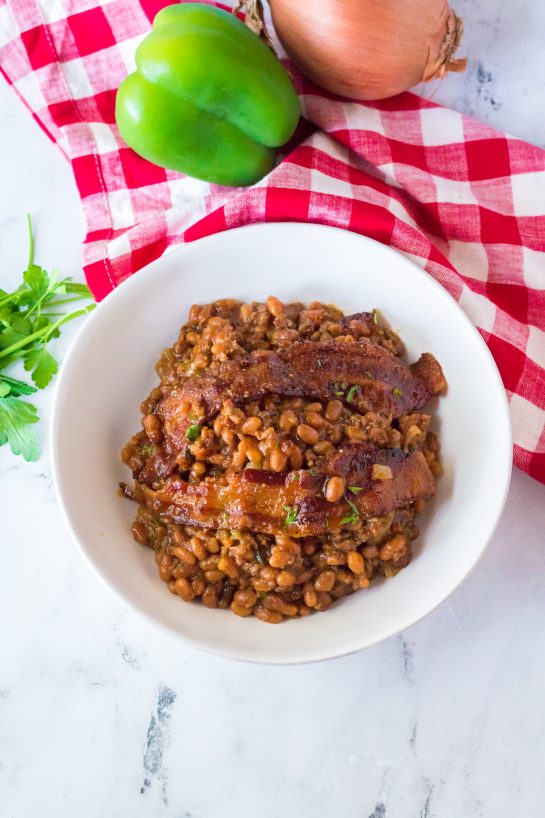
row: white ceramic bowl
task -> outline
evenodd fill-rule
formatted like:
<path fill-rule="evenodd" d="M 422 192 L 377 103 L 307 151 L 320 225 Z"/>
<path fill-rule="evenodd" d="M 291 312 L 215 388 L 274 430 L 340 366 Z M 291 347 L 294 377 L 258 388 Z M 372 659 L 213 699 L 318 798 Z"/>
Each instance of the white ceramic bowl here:
<path fill-rule="evenodd" d="M 51 442 L 57 495 L 72 535 L 90 565 L 119 599 L 167 632 L 189 644 L 227 657 L 273 663 L 294 663 L 332 658 L 372 645 L 415 623 L 442 602 L 461 582 L 482 555 L 502 512 L 511 473 L 511 434 L 506 397 L 494 361 L 479 334 L 445 290 L 403 256 L 378 243 L 349 232 L 316 225 L 272 224 L 253 226 L 222 233 L 179 248 L 138 273 L 116 290 L 87 318 L 63 364 L 57 383 Z M 230 296 L 245 300 L 263 300 L 271 293 L 288 302 L 318 300 L 334 303 L 347 312 L 377 307 L 405 342 L 411 361 L 424 351 L 432 352 L 442 364 L 449 386 L 448 395 L 436 402 L 435 423 L 441 439 L 445 473 L 423 519 L 412 563 L 397 576 L 346 598 L 324 613 L 270 627 L 254 618 L 242 619 L 230 613 L 185 603 L 170 594 L 158 576 L 152 552 L 134 542 L 128 530 L 137 507 L 117 494 L 117 483 L 130 477 L 119 457 L 120 448 L 140 426 L 139 404 L 157 380 L 153 367 L 163 347 L 171 345 L 192 304 Z"/>

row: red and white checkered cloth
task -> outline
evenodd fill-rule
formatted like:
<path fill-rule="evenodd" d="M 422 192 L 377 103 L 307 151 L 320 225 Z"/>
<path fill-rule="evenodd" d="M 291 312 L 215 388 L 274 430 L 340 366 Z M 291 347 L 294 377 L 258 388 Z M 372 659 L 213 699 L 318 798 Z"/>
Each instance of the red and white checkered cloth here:
<path fill-rule="evenodd" d="M 545 152 L 409 93 L 378 103 L 347 102 L 328 95 L 292 72 L 305 117 L 286 157 L 265 179 L 248 189 L 225 189 L 163 170 L 138 157 L 120 139 L 114 120 L 115 89 L 134 66 L 134 51 L 166 0 L 39 0 L 0 0 L 0 68 L 42 127 L 71 161 L 85 215 L 84 271 L 98 301 L 137 270 L 174 245 L 251 222 L 296 220 L 325 223 L 368 235 L 405 253 L 448 289 L 480 330 L 497 362 L 509 398 L 514 430 L 514 464 L 545 483 Z"/>

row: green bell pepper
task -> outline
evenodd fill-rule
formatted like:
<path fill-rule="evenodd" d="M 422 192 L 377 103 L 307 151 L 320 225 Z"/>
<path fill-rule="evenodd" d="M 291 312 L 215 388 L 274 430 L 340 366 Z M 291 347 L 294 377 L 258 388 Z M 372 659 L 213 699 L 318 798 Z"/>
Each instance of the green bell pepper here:
<path fill-rule="evenodd" d="M 116 119 L 122 139 L 139 154 L 155 164 L 222 185 L 248 185 L 262 178 L 274 166 L 275 149 L 289 140 L 295 130 L 299 116 L 298 99 L 288 74 L 271 50 L 232 13 L 196 2 L 165 7 L 155 17 L 152 30 L 136 49 L 136 70 L 121 83 L 116 100 Z"/>

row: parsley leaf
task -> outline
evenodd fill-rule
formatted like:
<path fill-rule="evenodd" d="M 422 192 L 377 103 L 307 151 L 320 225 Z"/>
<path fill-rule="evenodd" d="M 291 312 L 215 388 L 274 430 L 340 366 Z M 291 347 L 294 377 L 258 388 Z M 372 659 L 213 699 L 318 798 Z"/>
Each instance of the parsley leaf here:
<path fill-rule="evenodd" d="M 287 513 L 285 520 L 285 525 L 287 526 L 292 524 L 296 522 L 298 513 L 297 509 L 295 505 L 294 506 L 284 505 L 283 508 Z"/>
<path fill-rule="evenodd" d="M 185 433 L 185 438 L 193 442 L 198 439 L 201 433 L 201 427 L 199 423 L 191 424 L 187 429 Z"/>
<path fill-rule="evenodd" d="M 362 491 L 363 489 L 362 487 L 356 486 L 347 486 L 348 490 L 354 494 L 356 494 L 356 495 Z"/>
<path fill-rule="evenodd" d="M 36 460 L 40 454 L 37 439 L 33 425 L 39 420 L 36 408 L 26 401 L 19 400 L 20 396 L 33 394 L 37 389 L 46 387 L 58 370 L 58 364 L 47 345 L 53 339 L 59 336 L 62 325 L 89 312 L 94 308 L 94 304 L 66 313 L 63 305 L 84 299 L 92 299 L 91 293 L 85 284 L 73 283 L 68 277 L 60 281 L 56 273 L 49 273 L 34 262 L 34 239 L 29 215 L 28 219 L 29 237 L 29 258 L 26 270 L 22 273 L 22 282 L 11 294 L 0 289 L 0 382 L 0 446 L 9 443 L 14 454 L 19 454 L 28 460 Z M 16 363 L 23 363 L 25 371 L 30 372 L 36 386 L 4 374 L 5 369 Z"/>
<path fill-rule="evenodd" d="M 346 400 L 349 404 L 352 402 L 356 394 L 357 390 L 357 386 L 353 385 L 349 390 L 346 396 Z"/>
<path fill-rule="evenodd" d="M 42 268 L 32 263 L 23 274 L 23 279 L 26 289 L 22 294 L 20 302 L 31 304 L 43 298 L 48 291 L 50 286 L 50 279 L 48 273 Z"/>
<path fill-rule="evenodd" d="M 36 433 L 30 426 L 38 421 L 37 410 L 33 405 L 12 396 L 0 397 L 0 445 L 9 444 L 14 455 L 21 455 L 28 461 L 36 461 L 39 455 L 39 448 Z"/>
<path fill-rule="evenodd" d="M 372 312 L 372 320 L 375 325 L 378 325 L 378 311 L 375 309 L 373 309 Z"/>
<path fill-rule="evenodd" d="M 396 397 L 402 397 L 403 395 L 403 394 L 402 390 L 396 387 L 392 389 L 392 394 Z"/>
<path fill-rule="evenodd" d="M 38 391 L 37 388 L 20 380 L 14 379 L 4 374 L 0 376 L 0 389 L 3 389 L 2 396 L 9 393 L 13 396 L 17 397 L 21 395 L 29 395 Z M 7 391 L 3 390 L 7 389 Z"/>
<path fill-rule="evenodd" d="M 41 389 L 45 388 L 49 383 L 58 370 L 58 363 L 48 351 L 44 345 L 40 348 L 31 350 L 24 355 L 24 369 L 31 372 L 32 379 L 36 385 Z"/>

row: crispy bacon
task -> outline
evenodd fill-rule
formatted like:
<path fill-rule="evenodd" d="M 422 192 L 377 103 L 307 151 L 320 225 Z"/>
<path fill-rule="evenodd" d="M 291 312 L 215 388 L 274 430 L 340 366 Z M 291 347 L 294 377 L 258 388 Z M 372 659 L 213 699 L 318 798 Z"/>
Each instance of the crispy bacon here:
<path fill-rule="evenodd" d="M 225 400 L 232 400 L 237 406 L 261 398 L 270 393 L 277 393 L 283 396 L 328 400 L 336 397 L 360 413 L 374 411 L 397 418 L 423 407 L 433 395 L 439 394 L 445 384 L 440 364 L 427 352 L 413 365 L 409 366 L 382 347 L 372 343 L 298 342 L 285 349 L 274 351 L 255 351 L 246 358 L 229 360 L 219 365 L 215 371 L 187 378 L 175 391 L 160 402 L 157 412 L 164 422 L 166 437 L 172 450 L 183 445 L 185 432 L 190 422 L 181 407 L 183 400 L 204 403 L 207 418 L 217 413 Z"/>
<path fill-rule="evenodd" d="M 304 470 L 278 475 L 263 470 L 249 470 L 221 478 L 207 479 L 195 485 L 179 479 L 170 480 L 160 491 L 140 485 L 136 487 L 135 498 L 159 514 L 177 523 L 211 528 L 247 529 L 268 534 L 288 533 L 295 537 L 318 535 L 350 525 L 356 520 L 382 515 L 416 500 L 431 497 L 435 491 L 435 481 L 422 452 L 405 453 L 398 449 L 379 449 L 367 443 L 355 443 L 341 449 L 321 470 L 309 471 Z M 361 488 L 360 492 L 352 494 L 336 503 L 329 503 L 322 494 L 327 477 L 333 475 L 344 476 L 348 485 Z M 392 479 L 377 481 L 372 479 L 372 469 L 377 464 L 390 467 Z"/>

